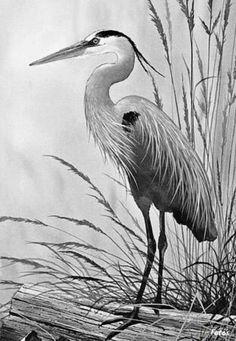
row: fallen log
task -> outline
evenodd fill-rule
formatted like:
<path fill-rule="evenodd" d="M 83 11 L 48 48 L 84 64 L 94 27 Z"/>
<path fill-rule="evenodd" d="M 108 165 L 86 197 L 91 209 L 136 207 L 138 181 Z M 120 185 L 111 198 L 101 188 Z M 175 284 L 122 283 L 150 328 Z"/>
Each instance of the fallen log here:
<path fill-rule="evenodd" d="M 44 341 L 49 340 L 62 340 L 77 341 L 81 340 L 86 341 L 101 341 L 108 335 L 112 328 L 116 328 L 118 324 L 112 325 L 101 326 L 102 322 L 113 317 L 118 314 L 126 313 L 132 310 L 132 306 L 122 306 L 110 303 L 106 305 L 92 302 L 88 299 L 73 296 L 65 292 L 52 290 L 44 287 L 32 285 L 24 285 L 16 293 L 12 299 L 10 311 L 8 316 L 2 320 L 1 335 L 0 341 L 20 341 L 30 332 L 35 331 L 37 336 Z M 218 337 L 217 340 L 235 340 L 235 325 L 236 317 L 226 318 L 219 315 L 213 316 L 209 314 L 183 311 L 172 309 L 159 309 L 159 315 L 154 314 L 153 310 L 149 307 L 141 307 L 139 316 L 143 323 L 138 324 L 124 331 L 114 338 L 114 340 L 128 340 L 142 341 L 147 340 L 151 341 L 164 340 L 170 341 L 177 340 L 202 340 L 211 335 Z"/>

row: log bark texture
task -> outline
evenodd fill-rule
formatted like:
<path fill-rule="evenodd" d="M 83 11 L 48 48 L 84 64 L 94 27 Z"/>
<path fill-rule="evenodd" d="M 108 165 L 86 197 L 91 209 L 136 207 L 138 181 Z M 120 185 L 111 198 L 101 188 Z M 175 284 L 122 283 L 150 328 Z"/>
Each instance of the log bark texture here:
<path fill-rule="evenodd" d="M 57 340 L 64 337 L 70 341 L 77 341 L 81 340 L 86 341 L 103 341 L 110 331 L 118 325 L 101 326 L 101 322 L 114 317 L 114 311 L 121 313 L 131 311 L 131 306 L 120 306 L 113 304 L 109 304 L 101 306 L 84 298 L 74 297 L 65 293 L 52 291 L 45 287 L 25 285 L 12 297 L 11 308 L 9 314 L 2 322 L 0 341 L 19 341 L 33 330 L 37 332 L 37 334 L 43 341 L 50 340 Z M 155 314 L 152 309 L 142 307 L 139 315 L 143 322 L 127 329 L 114 338 L 114 340 L 141 341 L 147 340 L 150 341 L 165 340 L 169 341 L 180 340 L 236 340 L 234 322 L 236 318 L 226 318 L 222 319 L 222 316 L 215 316 L 213 320 L 211 314 L 197 313 L 166 309 L 159 309 L 159 316 Z"/>

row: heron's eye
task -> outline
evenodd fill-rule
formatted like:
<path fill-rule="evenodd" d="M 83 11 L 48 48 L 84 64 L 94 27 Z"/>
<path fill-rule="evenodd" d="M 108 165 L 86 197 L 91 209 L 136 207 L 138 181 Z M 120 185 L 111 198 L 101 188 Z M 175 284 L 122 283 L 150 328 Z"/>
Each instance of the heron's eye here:
<path fill-rule="evenodd" d="M 95 37 L 95 38 L 92 39 L 92 41 L 93 45 L 97 45 L 99 43 L 99 39 Z"/>

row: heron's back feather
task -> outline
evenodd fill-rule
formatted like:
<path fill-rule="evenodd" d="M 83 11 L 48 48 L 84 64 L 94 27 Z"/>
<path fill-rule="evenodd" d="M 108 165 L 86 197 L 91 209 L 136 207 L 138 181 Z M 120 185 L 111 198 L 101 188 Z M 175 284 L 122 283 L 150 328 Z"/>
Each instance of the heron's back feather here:
<path fill-rule="evenodd" d="M 130 138 L 130 147 L 132 150 L 133 160 L 132 164 L 135 169 L 129 169 L 133 177 L 129 177 L 132 191 L 138 205 L 139 203 L 139 198 L 147 197 L 160 210 L 172 212 L 177 222 L 188 226 L 199 241 L 208 240 L 215 240 L 217 233 L 214 222 L 214 216 L 211 203 L 210 190 L 209 182 L 206 173 L 198 156 L 189 143 L 171 119 L 151 102 L 140 97 L 132 96 L 121 100 L 118 104 L 119 111 L 124 113 L 128 110 L 133 112 L 139 114 L 137 120 L 133 126 L 133 131 L 126 133 Z M 130 157 L 130 151 L 127 157 L 127 162 Z"/>

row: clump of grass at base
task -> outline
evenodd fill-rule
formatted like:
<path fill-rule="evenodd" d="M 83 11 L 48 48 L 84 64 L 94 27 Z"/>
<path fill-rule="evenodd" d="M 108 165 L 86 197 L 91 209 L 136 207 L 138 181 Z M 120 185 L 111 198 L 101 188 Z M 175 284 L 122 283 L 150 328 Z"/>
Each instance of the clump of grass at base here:
<path fill-rule="evenodd" d="M 68 168 L 72 173 L 87 183 L 92 192 L 91 195 L 98 204 L 102 206 L 104 213 L 109 221 L 112 231 L 108 234 L 103 228 L 88 220 L 56 215 L 51 216 L 55 224 L 50 224 L 34 219 L 4 216 L 0 217 L 0 222 L 5 224 L 11 222 L 29 224 L 30 228 L 45 229 L 45 228 L 55 230 L 55 233 L 61 233 L 65 242 L 56 243 L 41 241 L 34 241 L 30 243 L 36 246 L 45 248 L 51 253 L 51 259 L 37 258 L 24 259 L 13 257 L 1 257 L 2 261 L 12 264 L 20 264 L 26 269 L 22 276 L 25 282 L 27 276 L 32 284 L 32 278 L 37 278 L 35 284 L 50 286 L 50 290 L 61 290 L 77 297 L 77 291 L 86 298 L 102 304 L 111 302 L 122 303 L 131 303 L 134 301 L 142 275 L 142 271 L 141 266 L 145 257 L 146 246 L 145 235 L 139 225 L 135 218 L 131 216 L 133 223 L 131 228 L 122 222 L 116 214 L 102 193 L 93 183 L 88 176 L 84 174 L 71 164 L 60 158 L 51 155 L 52 158 Z M 90 230 L 102 240 L 105 246 L 110 243 L 110 248 L 99 248 L 86 241 L 81 238 L 81 231 L 85 229 Z M 70 233 L 64 228 L 58 227 L 62 221 L 68 224 L 75 226 L 74 233 Z M 9 285 L 9 280 L 0 282 L 3 287 Z M 84 286 L 84 290 L 81 291 L 81 282 Z M 21 283 L 15 283 L 17 288 Z M 113 250 L 112 254 L 109 249 Z"/>

